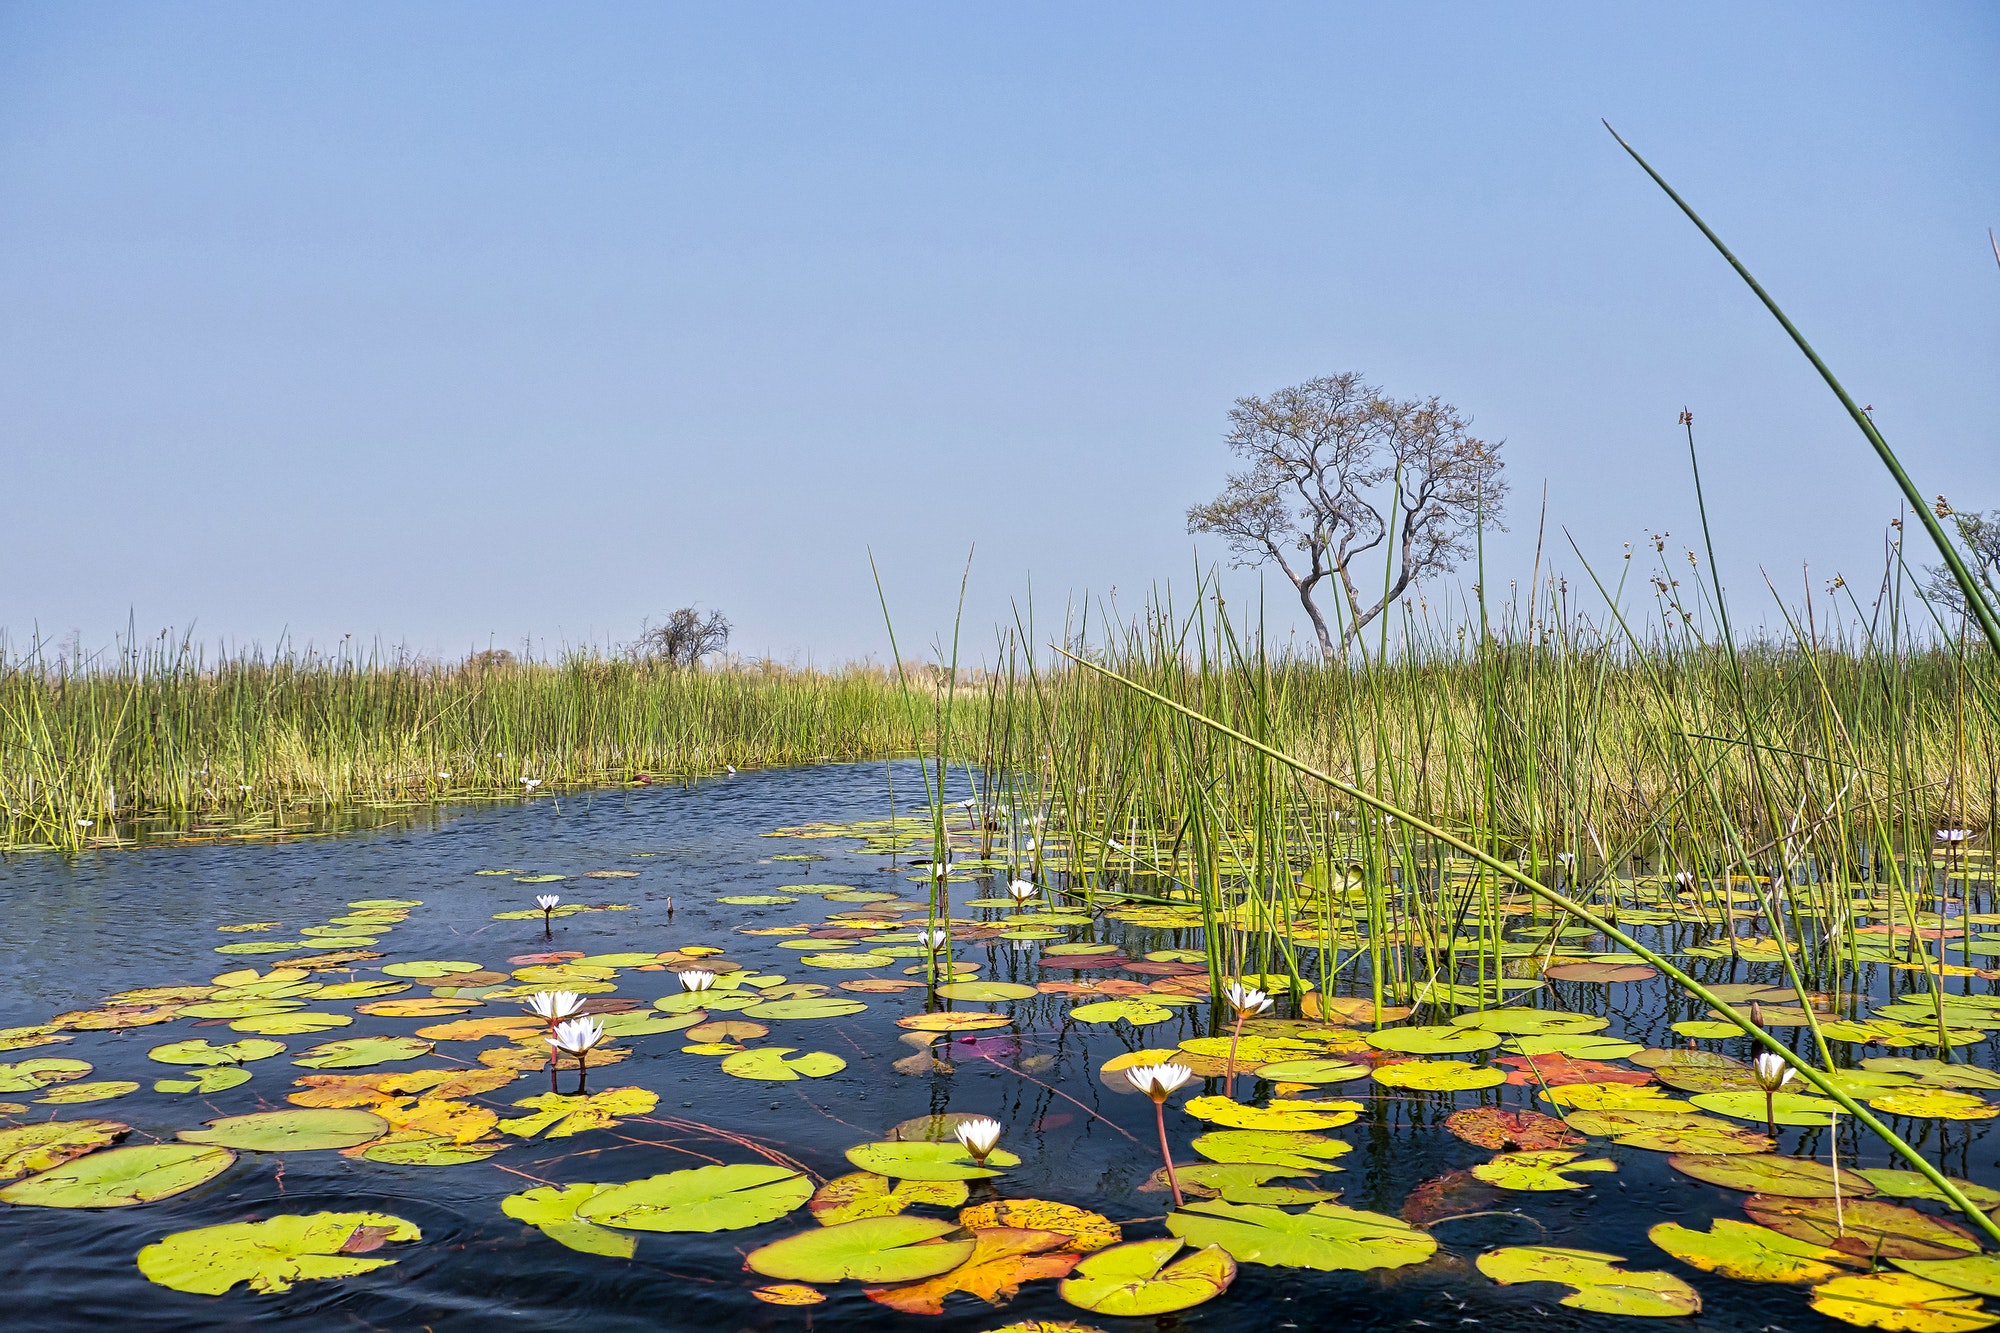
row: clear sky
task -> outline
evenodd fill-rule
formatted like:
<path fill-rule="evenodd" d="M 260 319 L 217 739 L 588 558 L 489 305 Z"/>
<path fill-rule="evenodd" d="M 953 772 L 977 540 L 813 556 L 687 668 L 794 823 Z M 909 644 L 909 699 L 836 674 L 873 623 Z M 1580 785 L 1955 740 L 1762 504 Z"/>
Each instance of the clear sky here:
<path fill-rule="evenodd" d="M 1404 395 L 1442 394 L 1506 444 L 1517 499 L 1492 579 L 1528 577 L 1539 507 L 1606 565 L 1652 530 L 1695 536 L 1677 412 L 1695 411 L 1726 578 L 1746 607 L 1764 599 L 1759 575 L 1871 578 L 1896 498 L 1862 440 L 1772 322 L 1597 123 L 1606 116 L 1717 225 L 1876 416 L 1927 492 L 2000 508 L 2000 277 L 1984 229 L 2000 224 L 2000 8 L 1983 4 L 1455 5 L 565 5 L 0 3 L 0 627 L 104 642 L 126 625 L 192 627 L 207 641 L 377 639 L 453 656 L 474 645 L 603 643 L 686 601 L 725 610 L 741 651 L 832 660 L 887 651 L 866 552 L 874 547 L 906 649 L 949 624 L 966 550 L 977 545 L 966 615 L 976 645 L 1031 583 L 1045 616 L 1068 595 L 1115 589 L 1128 610 L 1156 579 L 1184 585 L 1198 557 L 1182 512 L 1220 486 L 1231 399 L 1351 368 Z"/>

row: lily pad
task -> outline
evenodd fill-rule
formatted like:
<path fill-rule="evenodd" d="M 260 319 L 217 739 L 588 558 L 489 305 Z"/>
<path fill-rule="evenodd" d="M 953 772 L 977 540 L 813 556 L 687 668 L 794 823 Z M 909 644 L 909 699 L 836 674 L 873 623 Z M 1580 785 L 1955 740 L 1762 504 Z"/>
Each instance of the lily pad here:
<path fill-rule="evenodd" d="M 1390 1029 L 1364 1034 L 1369 1044 L 1380 1050 L 1419 1055 L 1446 1055 L 1471 1053 L 1499 1046 L 1501 1038 L 1498 1034 L 1484 1029 L 1449 1026 L 1411 1026 Z"/>
<path fill-rule="evenodd" d="M 1802 1199 L 1757 1195 L 1745 1201 L 1744 1208 L 1752 1220 L 1787 1235 L 1856 1256 L 1892 1259 L 1951 1259 L 1978 1252 L 1979 1245 L 1970 1232 L 1953 1222 L 1876 1199 L 1843 1200 L 1838 1210 L 1833 1199 Z"/>
<path fill-rule="evenodd" d="M 1365 1065 L 1330 1059 L 1298 1059 L 1277 1061 L 1259 1066 L 1256 1071 L 1259 1077 L 1273 1081 L 1316 1085 L 1356 1081 L 1370 1076 L 1370 1069 Z"/>
<path fill-rule="evenodd" d="M 657 1107 L 658 1095 L 650 1091 L 634 1087 L 611 1089 L 583 1096 L 562 1095 L 551 1093 L 516 1101 L 514 1105 L 531 1109 L 532 1115 L 499 1121 L 498 1127 L 503 1133 L 531 1137 L 544 1131 L 547 1138 L 561 1138 L 616 1124 L 620 1116 L 643 1115 Z"/>
<path fill-rule="evenodd" d="M 1017 983 L 993 981 L 950 982 L 937 988 L 939 997 L 958 1001 L 977 1002 L 1002 1002 L 1030 998 L 1038 993 L 1036 987 Z"/>
<path fill-rule="evenodd" d="M 53 1085 L 86 1077 L 94 1068 L 89 1062 L 72 1059 L 42 1057 L 11 1064 L 0 1064 L 0 1093 L 15 1093 L 35 1091 Z"/>
<path fill-rule="evenodd" d="M 1477 1029 L 1512 1036 L 1557 1034 L 1585 1034 L 1598 1032 L 1610 1025 L 1607 1018 L 1555 1010 L 1524 1008 L 1504 1008 L 1460 1015 L 1452 1019 L 1452 1026 L 1467 1029 Z"/>
<path fill-rule="evenodd" d="M 1445 1122 L 1446 1128 L 1459 1139 L 1492 1151 L 1546 1151 L 1580 1145 L 1584 1140 L 1560 1119 L 1530 1110 L 1518 1110 L 1496 1107 L 1479 1107 L 1454 1112 Z"/>
<path fill-rule="evenodd" d="M 1693 1230 L 1673 1222 L 1658 1223 L 1647 1233 L 1655 1245 L 1691 1267 L 1739 1280 L 1791 1284 L 1814 1284 L 1850 1271 L 1854 1258 L 1758 1225 L 1717 1217 L 1707 1232 Z"/>
<path fill-rule="evenodd" d="M 366 1110 L 318 1108 L 254 1113 L 211 1120 L 205 1130 L 182 1130 L 177 1137 L 186 1142 L 250 1151 L 275 1152 L 339 1149 L 355 1146 L 381 1136 L 389 1129 L 387 1120 Z"/>
<path fill-rule="evenodd" d="M 246 1039 L 216 1046 L 205 1039 L 190 1039 L 158 1046 L 149 1051 L 149 1058 L 168 1064 L 191 1066 L 214 1066 L 239 1065 L 281 1054 L 286 1050 L 286 1043 L 262 1039 Z"/>
<path fill-rule="evenodd" d="M 1228 1128 L 1287 1131 L 1314 1131 L 1338 1127 L 1353 1122 L 1360 1108 L 1358 1103 L 1329 1103 L 1277 1100 L 1264 1107 L 1247 1106 L 1223 1096 L 1200 1096 L 1184 1102 L 1181 1108 L 1188 1114 L 1204 1121 Z"/>
<path fill-rule="evenodd" d="M 824 1225 L 833 1225 L 866 1217 L 893 1216 L 916 1204 L 956 1207 L 964 1202 L 969 1194 L 963 1181 L 893 1180 L 866 1170 L 834 1178 L 815 1191 L 808 1202 L 814 1217 Z"/>
<path fill-rule="evenodd" d="M 1851 1175 L 1863 1176 L 1881 1194 L 1895 1198 L 1920 1198 L 1942 1203 L 1949 1202 L 1944 1193 L 1919 1172 L 1889 1168 L 1869 1168 L 1843 1173 L 1843 1187 Z M 2000 1190 L 1959 1179 L 1953 1179 L 1952 1183 L 1975 1206 L 1985 1210 L 2000 1207 Z"/>
<path fill-rule="evenodd" d="M 1314 1133 L 1238 1130 L 1219 1130 L 1197 1136 L 1191 1144 L 1195 1151 L 1211 1161 L 1293 1167 L 1304 1170 L 1328 1170 L 1330 1161 L 1351 1151 L 1351 1144 Z"/>
<path fill-rule="evenodd" d="M 2000 1255 L 1982 1254 L 1975 1256 L 1935 1260 L 1894 1259 L 1890 1261 L 1897 1268 L 1962 1291 L 1987 1296 L 2000 1297 Z"/>
<path fill-rule="evenodd" d="M 900 1180 L 959 1181 L 994 1177 L 1000 1173 L 996 1168 L 1008 1168 L 1019 1165 L 1020 1158 L 1002 1149 L 988 1154 L 986 1167 L 981 1167 L 958 1142 L 896 1141 L 862 1144 L 847 1150 L 846 1157 L 857 1168 Z"/>
<path fill-rule="evenodd" d="M 506 1215 L 535 1227 L 545 1235 L 572 1250 L 630 1260 L 636 1252 L 636 1238 L 576 1218 L 576 1209 L 602 1191 L 620 1188 L 616 1185 L 580 1183 L 557 1187 L 540 1187 L 504 1197 L 501 1201 L 502 1210 Z"/>
<path fill-rule="evenodd" d="M 1020 1228 L 990 1228 L 973 1231 L 974 1250 L 961 1264 L 942 1274 L 919 1282 L 867 1287 L 863 1293 L 873 1302 L 911 1314 L 942 1314 L 947 1297 L 963 1292 L 996 1304 L 1010 1300 L 1026 1281 L 1067 1276 L 1081 1256 L 1062 1250 L 1068 1238 L 1060 1233 Z"/>
<path fill-rule="evenodd" d="M 1797 1198 L 1833 1198 L 1837 1192 L 1848 1199 L 1875 1194 L 1875 1187 L 1857 1171 L 1842 1171 L 1837 1181 L 1831 1166 L 1813 1159 L 1784 1158 L 1770 1154 L 1740 1155 L 1704 1155 L 1678 1154 L 1668 1160 L 1673 1169 L 1704 1182 L 1748 1193 Z"/>
<path fill-rule="evenodd" d="M 67 1162 L 113 1143 L 129 1132 L 129 1126 L 113 1120 L 84 1119 L 71 1121 L 47 1121 L 0 1130 L 0 1180 L 12 1180 L 25 1175 L 51 1170 Z"/>
<path fill-rule="evenodd" d="M 810 1179 L 795 1171 L 768 1164 L 706 1165 L 600 1189 L 576 1208 L 576 1216 L 583 1221 L 621 1229 L 660 1232 L 711 1232 L 749 1228 L 777 1219 L 805 1204 L 814 1192 Z"/>
<path fill-rule="evenodd" d="M 956 1221 L 906 1216 L 864 1218 L 793 1235 L 751 1251 L 746 1260 L 751 1270 L 765 1276 L 804 1282 L 829 1283 L 850 1279 L 873 1283 L 916 1281 L 950 1271 L 972 1255 L 974 1241 L 940 1239 L 959 1229 Z"/>
<path fill-rule="evenodd" d="M 388 976 L 415 979 L 431 979 L 484 970 L 479 963 L 453 960 L 420 960 L 385 965 L 381 970 Z"/>
<path fill-rule="evenodd" d="M 347 1015 L 307 1010 L 273 1015 L 238 1019 L 230 1023 L 231 1030 L 267 1036 L 296 1035 L 323 1032 L 351 1025 L 354 1019 Z"/>
<path fill-rule="evenodd" d="M 1771 1101 L 1772 1117 L 1777 1124 L 1795 1126 L 1826 1126 L 1831 1115 L 1840 1112 L 1839 1103 L 1814 1095 L 1779 1092 Z M 1761 1124 L 1766 1120 L 1766 1095 L 1760 1091 L 1700 1093 L 1690 1099 L 1694 1106 L 1731 1118 Z"/>
<path fill-rule="evenodd" d="M 235 1153 L 221 1147 L 176 1143 L 113 1148 L 91 1153 L 0 1189 L 0 1201 L 20 1205 L 65 1208 L 102 1208 L 131 1206 L 185 1193 L 224 1172 L 236 1159 Z"/>
<path fill-rule="evenodd" d="M 1086 1023 L 1114 1024 L 1122 1019 L 1135 1027 L 1146 1026 L 1164 1021 L 1172 1016 L 1172 1009 L 1156 1004 L 1135 999 L 1118 999 L 1080 1005 L 1068 1011 L 1068 1017 Z"/>
<path fill-rule="evenodd" d="M 285 1292 L 297 1281 L 333 1279 L 371 1271 L 397 1262 L 393 1259 L 361 1256 L 386 1242 L 420 1240 L 420 1230 L 407 1220 L 378 1212 L 279 1215 L 262 1221 L 230 1223 L 175 1233 L 141 1249 L 137 1257 L 138 1268 L 149 1280 L 177 1291 L 218 1297 L 241 1282 L 262 1293 Z"/>
<path fill-rule="evenodd" d="M 1626 1316 L 1679 1317 L 1700 1313 L 1700 1296 L 1686 1282 L 1666 1272 L 1632 1272 L 1615 1266 L 1626 1261 L 1618 1255 L 1550 1247 L 1506 1247 L 1483 1253 L 1475 1260 L 1480 1271 L 1502 1285 L 1551 1281 L 1574 1289 L 1560 1304 L 1593 1312 Z"/>
<path fill-rule="evenodd" d="M 1472 1166 L 1471 1171 L 1475 1178 L 1508 1190 L 1528 1192 L 1550 1192 L 1583 1189 L 1588 1187 L 1586 1182 L 1570 1179 L 1567 1172 L 1615 1172 L 1615 1165 L 1606 1159 L 1578 1160 L 1581 1152 L 1546 1150 L 1503 1153 L 1488 1162 Z"/>
<path fill-rule="evenodd" d="M 364 1068 L 384 1063 L 416 1059 L 429 1053 L 432 1048 L 430 1042 L 408 1037 L 364 1037 L 339 1040 L 314 1046 L 293 1059 L 295 1064 L 318 1069 Z"/>
<path fill-rule="evenodd" d="M 1096 1313 L 1119 1317 L 1155 1316 L 1191 1308 L 1222 1294 L 1234 1281 L 1237 1266 L 1229 1254 L 1218 1246 L 1209 1245 L 1168 1265 L 1186 1242 L 1177 1237 L 1123 1243 L 1095 1253 L 1078 1264 L 1073 1274 L 1062 1282 L 1058 1290 L 1065 1302 Z"/>
<path fill-rule="evenodd" d="M 1012 1020 L 1005 1015 L 981 1012 L 946 1012 L 915 1014 L 896 1020 L 897 1026 L 911 1031 L 948 1032 L 987 1030 L 1009 1025 Z"/>
<path fill-rule="evenodd" d="M 1119 1226 L 1100 1214 L 1064 1203 L 1034 1199 L 1005 1199 L 982 1203 L 960 1210 L 959 1219 L 961 1226 L 974 1230 L 997 1228 L 1026 1229 L 1058 1233 L 1066 1238 L 1068 1248 L 1081 1253 L 1093 1252 L 1118 1243 L 1123 1238 Z"/>
<path fill-rule="evenodd" d="M 839 1072 L 847 1066 L 845 1060 L 828 1052 L 809 1052 L 790 1059 L 785 1058 L 794 1048 L 763 1047 L 728 1055 L 721 1061 L 723 1073 L 739 1078 L 766 1081 L 794 1081 L 800 1078 L 821 1078 Z"/>
<path fill-rule="evenodd" d="M 1475 1066 L 1467 1062 L 1443 1060 L 1410 1060 L 1391 1062 L 1376 1066 L 1373 1071 L 1375 1081 L 1384 1086 L 1423 1091 L 1457 1092 L 1501 1085 L 1505 1082 L 1505 1072 L 1499 1069 Z"/>
<path fill-rule="evenodd" d="M 760 1001 L 750 1004 L 741 1011 L 748 1017 L 763 1020 L 790 1020 L 821 1019 L 843 1017 L 864 1011 L 868 1006 L 863 1002 L 832 996 Z"/>
<path fill-rule="evenodd" d="M 34 1099 L 37 1104 L 58 1105 L 84 1104 L 110 1100 L 137 1091 L 140 1086 L 139 1082 L 127 1080 L 106 1080 L 74 1083 L 58 1087 Z"/>
<path fill-rule="evenodd" d="M 1316 1204 L 1305 1213 L 1287 1213 L 1276 1208 L 1211 1200 L 1191 1203 L 1167 1216 L 1168 1230 L 1193 1245 L 1219 1246 L 1240 1262 L 1325 1271 L 1396 1268 L 1424 1262 L 1436 1251 L 1437 1243 L 1431 1236 L 1396 1218 L 1330 1203 Z"/>
<path fill-rule="evenodd" d="M 1955 1064 L 1937 1060 L 1896 1057 L 1881 1057 L 1861 1061 L 1864 1070 L 1907 1074 L 1933 1086 L 1951 1088 L 1971 1088 L 2000 1091 L 2000 1072 L 1966 1064 Z"/>
<path fill-rule="evenodd" d="M 1870 1108 L 1891 1115 L 1919 1118 L 1957 1120 L 1984 1120 L 2000 1116 L 2000 1108 L 1973 1093 L 1934 1087 L 1914 1087 L 1884 1093 L 1868 1098 Z"/>
<path fill-rule="evenodd" d="M 1837 1277 L 1813 1289 L 1810 1300 L 1814 1311 L 1853 1325 L 1909 1333 L 1965 1333 L 2000 1323 L 2000 1315 L 1986 1312 L 1977 1296 L 1906 1272 L 1885 1272 Z"/>

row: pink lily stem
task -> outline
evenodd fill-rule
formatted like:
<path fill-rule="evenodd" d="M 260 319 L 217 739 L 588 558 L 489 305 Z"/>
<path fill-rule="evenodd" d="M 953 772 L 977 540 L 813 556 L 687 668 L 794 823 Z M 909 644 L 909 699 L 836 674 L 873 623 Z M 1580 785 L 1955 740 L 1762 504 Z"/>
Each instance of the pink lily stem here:
<path fill-rule="evenodd" d="M 1774 1093 L 1768 1090 L 1766 1094 L 1767 1108 L 1767 1134 L 1775 1140 L 1776 1136 L 1774 1110 Z"/>
<path fill-rule="evenodd" d="M 1234 1063 L 1241 1031 L 1246 1014 L 1239 1011 L 1233 1028 L 1227 1063 L 1225 1079 L 1225 1089 L 1228 1096 L 1234 1100 Z"/>
<path fill-rule="evenodd" d="M 587 1054 L 582 1051 L 576 1052 L 579 1068 L 579 1077 L 577 1095 L 585 1095 L 585 1086 L 587 1074 Z"/>
<path fill-rule="evenodd" d="M 551 1093 L 555 1095 L 559 1091 L 557 1082 L 558 1066 L 558 1057 L 556 1049 L 552 1047 L 550 1057 L 551 1087 Z"/>
<path fill-rule="evenodd" d="M 1179 1188 L 1164 1123 L 1164 1100 L 1156 1100 L 1156 1122 L 1166 1171 L 1176 1208 L 1183 1207 L 1183 1200 Z"/>

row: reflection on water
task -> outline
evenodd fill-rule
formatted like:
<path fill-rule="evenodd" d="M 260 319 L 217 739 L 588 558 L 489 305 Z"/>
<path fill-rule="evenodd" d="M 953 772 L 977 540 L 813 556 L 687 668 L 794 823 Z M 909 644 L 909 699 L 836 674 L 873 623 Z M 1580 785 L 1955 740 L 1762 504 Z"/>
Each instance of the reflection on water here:
<path fill-rule="evenodd" d="M 939 1317 L 901 1316 L 867 1301 L 850 1282 L 820 1306 L 787 1310 L 754 1302 L 740 1253 L 800 1227 L 806 1214 L 748 1232 L 641 1236 L 632 1261 L 575 1253 L 501 1214 L 498 1199 L 538 1181 L 626 1180 L 748 1154 L 724 1140 L 638 1123 L 569 1140 L 520 1142 L 486 1162 L 446 1168 L 392 1167 L 323 1152 L 244 1157 L 210 1186 L 160 1204 L 95 1213 L 0 1207 L 0 1229 L 13 1269 L 11 1326 L 40 1329 L 231 1329 L 276 1317 L 299 1329 L 801 1329 L 810 1326 L 990 1329 L 1017 1318 L 1077 1319 L 1047 1281 L 1030 1286 L 1002 1312 L 961 1295 Z M 809 896 L 790 906 L 722 906 L 715 898 L 763 892 L 799 879 L 798 867 L 769 859 L 799 846 L 757 836 L 782 824 L 881 817 L 888 804 L 880 765 L 745 774 L 688 788 L 653 788 L 478 810 L 436 822 L 273 846 L 209 845 L 0 861 L 0 1026 L 36 1023 L 124 988 L 200 981 L 245 961 L 216 954 L 218 924 L 265 919 L 310 926 L 363 897 L 424 901 L 383 943 L 386 959 L 464 959 L 504 969 L 508 957 L 547 948 L 599 953 L 720 944 L 742 964 L 825 982 L 774 938 L 735 934 L 736 928 L 819 920 L 833 905 Z M 951 1073 L 910 1077 L 893 1067 L 912 1053 L 893 1020 L 922 1007 L 919 993 L 870 996 L 866 1014 L 782 1025 L 772 1040 L 843 1056 L 848 1067 L 831 1078 L 764 1084 L 726 1078 L 713 1059 L 681 1054 L 678 1034 L 631 1039 L 632 1058 L 592 1078 L 592 1088 L 635 1084 L 660 1094 L 659 1113 L 772 1139 L 823 1177 L 846 1173 L 845 1150 L 912 1116 L 953 1111 L 997 1116 L 1022 1164 L 997 1182 L 1007 1196 L 1052 1198 L 1109 1214 L 1131 1238 L 1161 1234 L 1163 1195 L 1139 1190 L 1157 1165 L 1150 1104 L 1096 1077 L 1110 1056 L 1209 1032 L 1207 1006 L 1186 1007 L 1143 1032 L 1065 1022 L 1072 1000 L 1047 994 L 1014 1003 L 1010 1041 L 949 1039 Z M 1652 1223 L 1740 1215 L 1741 1195 L 1672 1173 L 1661 1154 L 1592 1142 L 1619 1169 L 1572 1193 L 1497 1196 L 1454 1175 L 1489 1157 L 1441 1128 L 1452 1108 L 1534 1105 L 1532 1087 L 1437 1096 L 1362 1085 L 1363 1117 L 1335 1133 L 1355 1149 L 1318 1182 L 1351 1205 L 1396 1215 L 1422 1186 L 1442 1250 L 1424 1267 L 1380 1273 L 1313 1273 L 1245 1265 L 1231 1293 L 1162 1325 L 1221 1329 L 1604 1328 L 1608 1319 L 1559 1307 L 1559 1287 L 1496 1288 L 1470 1262 L 1491 1244 L 1552 1244 L 1610 1252 L 1687 1277 L 1703 1294 L 1702 1329 L 1840 1328 L 1810 1313 L 1798 1291 L 1711 1279 L 1674 1263 L 1646 1240 Z M 283 1295 L 187 1296 L 146 1283 L 132 1261 L 141 1246 L 188 1227 L 320 1209 L 384 1210 L 419 1224 L 423 1242 L 395 1248 L 397 1265 L 341 1282 L 303 1283 Z M 147 1050 L 167 1039 L 229 1033 L 183 1021 L 34 1050 L 91 1060 L 95 1078 L 142 1080 L 144 1091 L 66 1114 L 112 1115 L 133 1124 L 135 1143 L 223 1115 L 278 1107 L 298 1070 L 282 1057 L 256 1066 L 249 1084 L 204 1098 L 153 1093 Z M 1610 1033 L 1657 1046 L 1677 1044 L 1670 1024 L 1701 1013 L 1653 984 L 1561 987 L 1561 1002 L 1611 1017 Z M 472 872 L 494 866 L 574 876 L 602 868 L 637 869 L 638 878 L 563 883 L 566 897 L 631 903 L 635 911 L 585 913 L 556 922 L 549 946 L 538 921 L 494 921 L 494 912 L 527 906 L 536 887 Z M 1998 1178 L 1984 1122 L 1901 1122 L 1942 1167 L 1986 1184 Z M 1002 939 L 962 947 L 987 980 L 1041 981 L 1037 950 Z M 917 892 L 871 859 L 826 842 L 812 878 Z M 1190 935 L 1101 924 L 1071 934 L 1130 942 L 1127 954 L 1197 944 Z M 675 987 L 672 973 L 622 973 L 618 992 L 647 1002 Z M 335 1036 L 407 1034 L 412 1022 L 362 1016 Z M 1823 1131 L 1787 1131 L 1784 1150 L 1824 1152 Z M 1202 1126 L 1170 1110 L 1177 1159 Z M 1708 976 L 1748 980 L 1743 964 L 1712 960 Z M 1855 1165 L 1889 1165 L 1885 1151 L 1862 1141 Z M 913 768 L 896 782 L 904 795 L 919 783 Z M 505 1098 L 542 1090 L 528 1078 Z"/>

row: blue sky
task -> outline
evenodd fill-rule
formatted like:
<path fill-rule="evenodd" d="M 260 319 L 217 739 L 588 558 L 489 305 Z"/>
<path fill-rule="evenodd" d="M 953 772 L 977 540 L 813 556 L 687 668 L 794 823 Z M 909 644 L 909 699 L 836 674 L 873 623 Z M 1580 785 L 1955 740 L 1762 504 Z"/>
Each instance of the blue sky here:
<path fill-rule="evenodd" d="M 1506 446 L 1516 499 L 1491 580 L 1528 577 L 1544 483 L 1550 525 L 1607 565 L 1652 530 L 1695 537 L 1678 411 L 1695 411 L 1725 577 L 1747 616 L 1765 603 L 1760 577 L 1871 580 L 1897 498 L 1836 404 L 1724 266 L 1602 131 L 1608 117 L 1705 213 L 1847 379 L 1924 486 L 1968 507 L 2000 507 L 2000 277 L 1984 233 L 2000 219 L 2000 11 L 1988 5 L 1281 5 L 0 5 L 0 448 L 6 457 L 0 628 L 105 641 L 127 624 L 191 626 L 206 641 L 379 639 L 448 655 L 476 645 L 605 643 L 690 600 L 731 615 L 738 650 L 828 661 L 887 651 L 866 552 L 874 548 L 906 649 L 949 626 L 966 551 L 977 546 L 965 617 L 979 646 L 1031 583 L 1045 618 L 1069 596 L 1185 582 L 1199 557 L 1181 515 L 1220 486 L 1230 400 L 1341 369 L 1456 403 Z M 1268 596 L 1279 630 L 1295 623 L 1277 583 Z"/>

